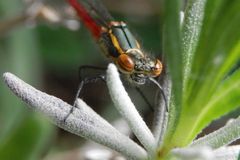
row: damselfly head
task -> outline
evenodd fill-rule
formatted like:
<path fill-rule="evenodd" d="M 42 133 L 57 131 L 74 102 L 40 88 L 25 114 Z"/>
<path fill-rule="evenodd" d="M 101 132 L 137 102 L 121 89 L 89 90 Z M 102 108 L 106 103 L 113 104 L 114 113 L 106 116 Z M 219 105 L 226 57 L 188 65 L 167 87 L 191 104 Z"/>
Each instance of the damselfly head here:
<path fill-rule="evenodd" d="M 159 60 L 155 58 L 151 58 L 141 52 L 140 50 L 136 49 L 132 49 L 123 54 L 122 54 L 118 57 L 117 62 L 118 67 L 121 72 L 126 75 L 131 82 L 138 85 L 145 84 L 146 80 L 150 77 L 156 77 L 160 75 L 162 70 L 162 64 Z"/>

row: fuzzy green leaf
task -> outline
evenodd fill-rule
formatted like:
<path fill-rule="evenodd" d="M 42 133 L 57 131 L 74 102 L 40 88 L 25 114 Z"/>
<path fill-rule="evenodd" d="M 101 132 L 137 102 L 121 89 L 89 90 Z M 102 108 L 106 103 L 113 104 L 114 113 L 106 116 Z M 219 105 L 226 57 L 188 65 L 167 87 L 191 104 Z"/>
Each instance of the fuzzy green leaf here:
<path fill-rule="evenodd" d="M 187 8 L 185 12 L 185 17 L 182 29 L 182 45 L 183 65 L 183 85 L 184 89 L 188 80 L 189 76 L 189 74 L 191 71 L 192 62 L 195 51 L 198 43 L 199 37 L 201 30 L 204 13 L 204 11 L 206 0 L 190 0 L 188 4 L 187 3 Z"/>
<path fill-rule="evenodd" d="M 209 106 L 218 91 L 220 85 L 223 85 L 222 82 L 225 76 L 239 59 L 240 55 L 239 40 L 240 42 L 240 32 L 239 28 L 240 24 L 240 14 L 239 10 L 240 6 L 240 0 L 235 0 L 231 1 L 225 0 L 208 0 L 204 10 L 204 17 L 201 31 L 198 43 L 193 59 L 191 71 L 186 86 L 186 91 L 184 97 L 182 110 L 177 128 L 170 143 L 170 147 L 181 146 L 185 146 L 190 143 L 203 128 L 213 120 L 223 115 L 237 107 L 226 96 L 224 97 L 225 101 L 219 99 L 215 99 L 216 101 L 213 105 Z M 240 94 L 236 91 L 230 91 L 231 85 L 224 85 L 224 90 L 222 94 L 236 96 Z M 229 104 L 223 107 L 225 108 L 220 112 L 218 106 L 223 106 L 227 101 Z M 235 78 L 231 83 L 237 83 Z M 220 105 L 221 101 L 223 104 Z"/>
<path fill-rule="evenodd" d="M 182 84 L 182 57 L 181 53 L 180 32 L 180 19 L 179 21 L 180 13 L 180 1 L 174 0 L 165 0 L 164 3 L 164 15 L 163 36 L 163 41 L 164 45 L 163 49 L 166 56 L 168 66 L 167 67 L 169 71 L 170 76 L 173 83 L 173 87 L 172 93 L 173 95 L 171 99 L 170 109 L 169 122 L 169 126 L 171 126 L 167 132 L 168 132 L 168 137 L 171 137 L 171 134 L 173 134 L 174 128 L 176 126 L 181 108 Z"/>
<path fill-rule="evenodd" d="M 231 76 L 222 83 L 217 90 L 211 99 L 198 116 L 197 120 L 195 122 L 192 135 L 196 135 L 197 134 L 214 119 L 216 119 L 225 114 L 239 107 L 240 105 L 240 70 L 237 71 Z"/>
<path fill-rule="evenodd" d="M 205 136 L 200 138 L 193 142 L 190 146 L 208 146 L 212 148 L 212 149 L 216 149 L 230 144 L 236 140 L 240 138 L 240 127 L 239 122 L 240 124 L 240 119 L 238 116 L 238 118 L 228 122 L 225 126 Z M 238 151 L 239 153 L 239 148 Z"/>
<path fill-rule="evenodd" d="M 202 105 L 205 105 L 215 91 L 217 87 L 220 82 L 224 77 L 229 70 L 236 62 L 239 58 L 239 52 L 234 50 L 238 44 L 240 39 L 240 33 L 239 29 L 240 21 L 240 14 L 239 10 L 240 6 L 239 0 L 230 1 L 224 0 L 219 1 L 208 1 L 206 10 L 205 11 L 205 17 L 202 31 L 198 47 L 195 54 L 192 71 L 191 73 L 187 91 L 188 93 L 188 97 L 186 106 L 191 106 L 194 110 L 198 109 L 202 109 Z"/>

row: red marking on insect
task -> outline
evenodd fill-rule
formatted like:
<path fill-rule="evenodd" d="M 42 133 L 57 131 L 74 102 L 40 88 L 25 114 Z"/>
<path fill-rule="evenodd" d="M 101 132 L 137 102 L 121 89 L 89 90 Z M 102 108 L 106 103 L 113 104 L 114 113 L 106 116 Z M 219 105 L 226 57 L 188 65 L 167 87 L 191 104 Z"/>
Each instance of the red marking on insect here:
<path fill-rule="evenodd" d="M 82 6 L 79 2 L 78 4 L 77 0 L 68 0 L 68 2 L 72 5 L 70 6 L 74 7 L 77 12 L 78 15 L 82 20 L 84 24 L 90 31 L 97 40 L 100 36 L 102 31 L 102 28 L 96 24 L 95 20 L 91 17 L 89 15 L 87 11 L 84 6 Z"/>

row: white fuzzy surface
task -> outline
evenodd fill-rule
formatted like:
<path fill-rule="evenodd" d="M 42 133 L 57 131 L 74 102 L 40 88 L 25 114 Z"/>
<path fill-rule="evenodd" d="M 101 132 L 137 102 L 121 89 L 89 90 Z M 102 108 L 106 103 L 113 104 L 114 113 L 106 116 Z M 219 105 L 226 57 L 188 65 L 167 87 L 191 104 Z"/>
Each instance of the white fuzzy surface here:
<path fill-rule="evenodd" d="M 215 156 L 217 160 L 239 160 L 240 156 L 240 145 L 238 145 L 234 146 L 222 147 L 214 151 Z"/>
<path fill-rule="evenodd" d="M 181 149 L 174 149 L 172 152 L 173 154 L 179 158 L 181 159 L 179 160 L 216 160 L 213 152 L 211 148 L 206 146 L 202 146 L 200 147 L 185 148 Z"/>
<path fill-rule="evenodd" d="M 231 121 L 232 122 L 228 123 L 223 127 L 205 136 L 200 138 L 193 142 L 190 146 L 210 146 L 210 147 L 215 149 L 229 144 L 236 140 L 240 138 L 240 117 L 236 119 Z"/>
<path fill-rule="evenodd" d="M 188 6 L 188 7 L 184 14 L 184 17 L 182 25 L 182 44 L 183 60 L 183 84 L 184 90 L 185 90 L 188 79 L 190 75 L 192 66 L 191 65 L 192 59 L 194 55 L 197 45 L 201 31 L 202 27 L 202 23 L 204 15 L 204 11 L 205 5 L 207 1 L 205 0 L 195 0 L 189 3 L 192 5 Z"/>
<path fill-rule="evenodd" d="M 130 159 L 146 159 L 147 155 L 146 151 L 126 136 L 122 134 L 113 127 L 106 121 L 91 109 L 86 103 L 81 100 L 78 100 L 78 108 L 74 109 L 73 113 L 69 116 L 66 122 L 62 122 L 72 106 L 68 104 L 60 99 L 42 92 L 34 88 L 28 84 L 24 82 L 14 75 L 10 73 L 5 73 L 3 77 L 4 77 L 5 82 L 12 91 L 25 102 L 33 109 L 38 111 L 44 114 L 50 118 L 56 125 L 70 132 L 83 137 L 90 139 L 103 145 L 107 146 L 112 149 L 117 151 Z"/>
<path fill-rule="evenodd" d="M 108 66 L 107 75 L 107 83 L 111 97 L 115 106 L 119 112 L 128 123 L 130 127 L 138 139 L 143 145 L 146 149 L 148 151 L 151 153 L 154 153 L 156 149 L 156 142 L 151 132 L 136 109 L 136 108 L 129 97 L 128 94 L 123 86 L 121 81 L 119 77 L 119 74 L 115 65 L 111 64 Z"/>

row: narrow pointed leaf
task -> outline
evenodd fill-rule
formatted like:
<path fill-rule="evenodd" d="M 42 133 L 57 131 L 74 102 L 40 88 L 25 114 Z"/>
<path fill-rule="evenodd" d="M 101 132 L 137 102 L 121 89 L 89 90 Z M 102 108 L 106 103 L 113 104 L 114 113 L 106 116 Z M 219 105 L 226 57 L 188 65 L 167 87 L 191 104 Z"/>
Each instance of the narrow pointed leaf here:
<path fill-rule="evenodd" d="M 182 91 L 182 56 L 181 52 L 180 31 L 180 1 L 174 0 L 165 0 L 164 3 L 164 8 L 163 17 L 164 21 L 163 28 L 163 50 L 165 57 L 166 55 L 167 64 L 169 64 L 165 67 L 168 69 L 170 76 L 171 81 L 172 79 L 172 94 L 169 107 L 170 114 L 169 115 L 169 121 L 168 125 L 169 125 L 167 132 L 167 139 L 171 139 L 171 135 L 172 135 L 178 122 L 179 114 L 181 109 Z"/>
<path fill-rule="evenodd" d="M 201 112 L 196 119 L 194 126 L 192 135 L 194 136 L 200 132 L 201 132 L 202 128 L 203 128 L 209 124 L 212 120 L 216 119 L 229 112 L 240 107 L 240 70 L 238 70 L 232 75 L 227 78 L 219 87 L 209 102 L 204 108 Z"/>
<path fill-rule="evenodd" d="M 127 93 L 120 79 L 119 74 L 115 65 L 111 64 L 108 66 L 107 75 L 107 85 L 109 89 L 110 95 L 113 101 L 114 105 L 117 109 L 119 112 L 127 122 L 129 126 L 132 130 L 136 136 L 150 154 L 151 154 L 155 153 L 157 145 L 157 142 L 156 142 L 152 133 L 145 123 L 132 102 Z"/>
<path fill-rule="evenodd" d="M 204 14 L 204 11 L 206 0 L 190 0 L 187 5 L 187 8 L 185 12 L 185 17 L 182 29 L 182 44 L 183 64 L 183 79 L 184 81 L 183 86 L 185 86 L 188 80 L 189 76 L 189 74 L 191 71 L 193 57 L 198 43 L 199 37 L 201 31 L 203 18 Z"/>
<path fill-rule="evenodd" d="M 194 143 L 190 145 L 192 146 L 209 146 L 214 149 L 216 149 L 223 146 L 227 145 L 240 138 L 240 118 L 236 118 L 238 119 L 232 121 L 228 123 L 223 127 L 210 134 L 203 137 L 193 142 Z"/>
<path fill-rule="evenodd" d="M 95 141 L 99 143 L 109 147 L 121 153 L 125 156 L 131 159 L 146 159 L 147 155 L 145 150 L 130 139 L 118 131 L 99 116 L 96 116 L 96 113 L 89 109 L 81 100 L 78 104 L 81 104 L 80 109 L 76 108 L 73 111 L 65 121 L 64 120 L 70 111 L 72 106 L 53 96 L 51 96 L 38 90 L 27 84 L 12 74 L 10 73 L 5 73 L 4 76 L 5 81 L 9 88 L 20 98 L 34 109 L 48 116 L 55 124 L 64 129 L 70 132 L 75 134 Z"/>

